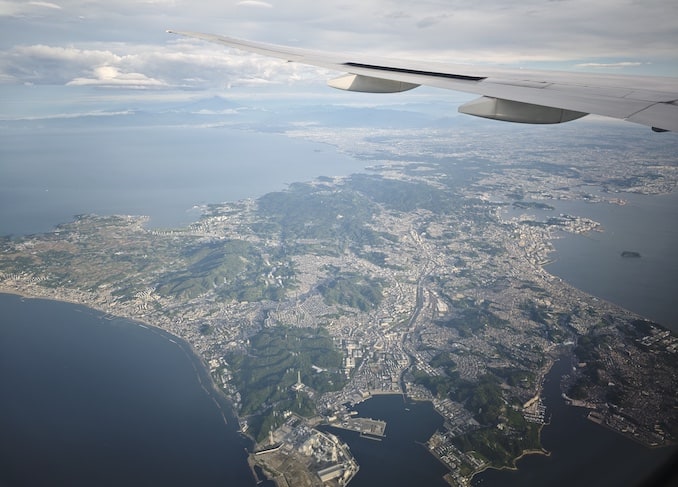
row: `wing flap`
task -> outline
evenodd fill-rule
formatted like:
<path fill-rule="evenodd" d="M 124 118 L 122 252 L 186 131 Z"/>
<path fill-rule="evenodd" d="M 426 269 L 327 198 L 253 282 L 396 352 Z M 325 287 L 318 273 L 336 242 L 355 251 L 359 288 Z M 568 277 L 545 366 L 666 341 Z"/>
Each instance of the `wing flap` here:
<path fill-rule="evenodd" d="M 415 69 L 402 67 L 384 66 L 360 63 L 352 62 L 347 62 L 343 64 L 350 69 L 355 68 L 362 68 L 382 72 L 388 72 L 438 78 L 471 81 L 481 81 L 487 78 L 486 77 L 460 74 L 442 71 L 432 71 Z"/>
<path fill-rule="evenodd" d="M 638 112 L 627 118 L 629 121 L 645 125 L 650 126 L 654 129 L 659 129 L 662 131 L 669 131 L 678 132 L 678 106 L 674 103 L 658 103 Z"/>

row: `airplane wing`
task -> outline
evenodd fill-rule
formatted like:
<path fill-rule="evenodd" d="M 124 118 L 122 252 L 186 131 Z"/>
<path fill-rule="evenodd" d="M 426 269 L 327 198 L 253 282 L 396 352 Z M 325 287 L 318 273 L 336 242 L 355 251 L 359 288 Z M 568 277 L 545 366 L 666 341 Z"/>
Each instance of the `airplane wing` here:
<path fill-rule="evenodd" d="M 678 131 L 678 79 L 674 78 L 614 75 L 496 68 L 375 58 L 360 55 L 324 52 L 250 41 L 212 34 L 176 31 L 166 32 L 196 38 L 263 55 L 339 71 L 347 74 L 328 81 L 329 86 L 345 90 L 378 93 L 391 93 L 404 91 L 423 85 L 477 94 L 482 96 L 459 107 L 459 112 L 497 120 L 525 123 L 561 123 L 592 114 L 615 118 L 646 125 L 657 131 Z"/>

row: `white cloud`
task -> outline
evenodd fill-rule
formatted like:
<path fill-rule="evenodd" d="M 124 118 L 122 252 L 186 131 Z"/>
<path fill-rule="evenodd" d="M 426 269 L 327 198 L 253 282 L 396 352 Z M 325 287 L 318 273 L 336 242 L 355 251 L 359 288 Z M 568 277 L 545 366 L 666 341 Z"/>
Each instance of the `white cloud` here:
<path fill-rule="evenodd" d="M 59 10 L 63 8 L 61 6 L 54 3 L 48 2 L 36 1 L 35 1 L 28 2 L 29 5 L 48 8 Z"/>
<path fill-rule="evenodd" d="M 595 68 L 619 68 L 640 66 L 644 64 L 640 62 L 634 62 L 628 61 L 630 62 L 603 63 L 593 63 L 595 62 L 577 64 L 576 67 Z"/>
<path fill-rule="evenodd" d="M 30 46 L 19 46 L 12 51 L 18 56 L 39 61 L 47 62 L 52 61 L 74 63 L 87 65 L 96 62 L 114 62 L 119 61 L 121 57 L 108 50 L 87 50 L 70 47 L 57 47 L 38 44 Z"/>
<path fill-rule="evenodd" d="M 30 46 L 18 46 L 6 52 L 0 52 L 0 71 L 3 75 L 11 77 L 22 83 L 51 84 L 64 84 L 75 76 L 83 74 L 98 66 L 109 64 L 113 65 L 121 61 L 122 57 L 108 50 L 85 50 L 72 47 L 58 47 L 39 44 Z"/>
<path fill-rule="evenodd" d="M 42 45 L 18 46 L 7 52 L 0 52 L 0 82 L 11 83 L 89 85 L 149 88 L 153 87 L 210 88 L 259 83 L 284 83 L 289 80 L 302 81 L 315 79 L 316 70 L 297 64 L 285 63 L 279 60 L 233 52 L 211 45 L 183 39 L 163 46 L 143 45 L 111 45 L 109 49 L 81 49 L 73 47 L 58 47 Z"/>
<path fill-rule="evenodd" d="M 155 88 L 168 86 L 163 82 L 149 77 L 140 73 L 121 73 L 115 66 L 100 66 L 93 70 L 94 76 L 89 78 L 81 77 L 74 79 L 65 84 L 72 86 L 83 86 L 92 85 L 110 87 L 141 88 Z"/>
<path fill-rule="evenodd" d="M 104 112 L 100 111 L 88 112 L 66 113 L 61 113 L 50 115 L 29 116 L 13 117 L 0 117 L 0 120 L 6 121 L 13 120 L 11 121 L 26 120 L 26 121 L 33 120 L 43 120 L 66 119 L 71 119 L 83 117 L 104 117 L 126 115 L 132 115 L 134 112 L 126 110 L 127 111 L 112 111 Z"/>
<path fill-rule="evenodd" d="M 463 0 L 425 0 L 414 2 L 407 0 L 344 0 L 340 3 L 297 0 L 286 2 L 283 8 L 275 8 L 273 1 L 255 0 L 220 2 L 185 0 L 117 0 L 92 0 L 20 1 L 0 0 L 0 28 L 5 35 L 0 39 L 0 83 L 64 83 L 103 82 L 96 69 L 105 66 L 117 69 L 117 82 L 121 85 L 134 82 L 198 88 L 215 88 L 241 83 L 263 82 L 282 83 L 296 79 L 311 80 L 318 72 L 298 65 L 282 63 L 199 42 L 179 40 L 164 33 L 166 28 L 211 32 L 264 41 L 318 49 L 364 52 L 374 55 L 436 61 L 525 65 L 538 68 L 541 61 L 555 66 L 597 70 L 604 65 L 636 71 L 678 70 L 678 54 L 674 48 L 678 33 L 678 3 L 661 0 L 628 1 L 608 0 L 566 0 L 562 1 L 528 0 L 511 4 L 496 0 L 479 3 Z"/>
<path fill-rule="evenodd" d="M 0 17 L 10 17 L 19 16 L 17 17 L 29 16 L 44 11 L 45 8 L 55 10 L 61 10 L 61 6 L 51 2 L 33 1 L 28 2 L 12 0 L 0 0 Z"/>
<path fill-rule="evenodd" d="M 236 5 L 239 6 L 250 6 L 254 7 L 273 8 L 273 5 L 267 2 L 262 1 L 258 0 L 243 0 L 238 2 Z"/>

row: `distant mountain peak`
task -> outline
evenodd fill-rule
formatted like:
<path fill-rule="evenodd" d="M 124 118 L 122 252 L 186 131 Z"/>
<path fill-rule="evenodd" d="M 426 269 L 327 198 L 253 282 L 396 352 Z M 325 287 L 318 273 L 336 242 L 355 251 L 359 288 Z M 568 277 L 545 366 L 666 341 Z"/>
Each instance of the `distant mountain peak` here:
<path fill-rule="evenodd" d="M 173 109 L 175 111 L 193 113 L 208 113 L 213 114 L 234 111 L 242 106 L 236 103 L 235 103 L 220 95 L 213 95 L 213 96 L 196 99 L 179 105 Z"/>

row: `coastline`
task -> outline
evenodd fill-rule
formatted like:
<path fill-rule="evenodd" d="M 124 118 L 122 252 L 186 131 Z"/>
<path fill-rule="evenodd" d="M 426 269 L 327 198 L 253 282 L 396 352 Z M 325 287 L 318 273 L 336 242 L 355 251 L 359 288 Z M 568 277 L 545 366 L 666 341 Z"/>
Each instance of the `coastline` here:
<path fill-rule="evenodd" d="M 235 424 L 239 425 L 239 418 L 231 401 L 215 381 L 205 361 L 188 341 L 174 334 L 147 321 L 132 317 L 113 314 L 94 307 L 84 302 L 32 294 L 28 294 L 17 289 L 8 289 L 0 284 L 0 294 L 16 296 L 23 300 L 41 300 L 64 303 L 83 307 L 100 315 L 99 318 L 106 320 L 119 319 L 141 327 L 171 342 L 181 349 L 190 361 L 199 384 L 203 390 L 212 400 L 219 410 L 225 425 L 229 424 L 227 416 L 230 415 Z M 248 439 L 252 445 L 255 441 L 248 435 L 243 433 L 238 426 L 235 431 L 240 435 Z M 255 481 L 260 480 L 254 475 Z"/>
<path fill-rule="evenodd" d="M 663 241 L 675 242 L 676 230 L 667 230 L 675 217 L 675 205 L 678 200 L 678 192 L 674 186 L 658 192 L 630 191 L 623 193 L 627 203 L 623 216 L 617 211 L 609 211 L 595 204 L 576 213 L 600 222 L 602 229 L 600 236 L 592 240 L 588 233 L 572 234 L 561 232 L 552 238 L 554 261 L 545 265 L 545 271 L 567 285 L 593 297 L 599 302 L 612 305 L 627 312 L 652 322 L 664 329 L 678 335 L 678 324 L 675 313 L 660 310 L 667 308 L 675 309 L 666 298 L 652 302 L 652 308 L 640 302 L 647 302 L 647 295 L 644 300 L 622 292 L 623 286 L 614 285 L 608 286 L 600 276 L 612 276 L 618 282 L 633 279 L 648 279 L 652 270 L 659 276 L 658 267 L 676 269 L 675 254 L 664 254 L 662 249 L 650 244 L 643 234 L 661 234 Z M 623 270 L 635 266 L 626 267 L 621 263 L 626 260 L 635 261 L 640 260 L 647 271 L 637 275 Z M 632 231 L 627 228 L 626 223 L 629 218 L 635 218 L 635 222 L 647 222 Z M 629 249 L 640 254 L 638 258 L 621 258 L 620 253 Z M 662 284 L 665 289 L 676 284 L 669 276 Z M 596 272 L 585 272 L 595 266 Z M 616 238 L 627 233 L 625 238 Z M 661 312 L 653 311 L 653 307 Z"/>
<path fill-rule="evenodd" d="M 245 457 L 249 470 L 256 485 L 267 483 L 276 487 L 282 487 L 276 476 L 267 471 L 264 465 L 256 461 L 253 453 L 256 443 L 253 437 L 240 429 L 240 420 L 231 401 L 215 381 L 203 359 L 188 341 L 148 321 L 129 316 L 116 315 L 75 299 L 65 299 L 61 297 L 39 295 L 14 288 L 8 288 L 0 284 L 0 294 L 16 296 L 23 300 L 43 300 L 81 306 L 100 315 L 100 319 L 119 319 L 144 328 L 159 336 L 164 338 L 179 347 L 189 359 L 201 387 L 212 400 L 219 411 L 225 424 L 229 424 L 227 414 L 232 417 L 235 432 L 249 442 L 248 448 L 245 449 Z M 255 470 L 260 468 L 260 476 Z M 205 386 L 208 380 L 209 386 Z"/>
<path fill-rule="evenodd" d="M 643 442 L 633 435 L 626 432 L 623 432 L 612 427 L 604 421 L 601 421 L 594 418 L 591 413 L 597 412 L 595 409 L 587 408 L 589 410 L 586 416 L 586 419 L 591 422 L 608 430 L 621 435 L 625 438 L 629 439 L 642 446 L 651 450 L 671 449 L 676 447 L 677 443 L 661 445 L 648 445 Z M 585 408 L 587 406 L 581 406 Z"/>
<path fill-rule="evenodd" d="M 7 452 L 0 477 L 1 485 L 43 485 L 52 475 L 65 485 L 85 485 L 91 472 L 114 469 L 111 478 L 130 479 L 132 474 L 150 485 L 163 478 L 162 485 L 185 485 L 190 478 L 206 480 L 204 486 L 236 477 L 238 485 L 257 485 L 244 461 L 251 442 L 239 432 L 226 399 L 217 395 L 207 380 L 209 373 L 198 356 L 178 337 L 139 322 L 104 314 L 95 309 L 68 302 L 4 292 L 0 294 L 3 310 L 2 331 L 5 368 L 2 382 L 13 399 L 12 403 L 3 405 L 3 424 L 7 431 L 1 447 Z M 45 459 L 43 473 L 31 473 L 36 454 L 54 448 L 54 454 Z M 86 466 L 77 466 L 76 458 L 92 460 Z"/>
<path fill-rule="evenodd" d="M 527 456 L 534 455 L 542 455 L 547 457 L 551 456 L 551 452 L 543 448 L 539 450 L 531 449 L 525 450 L 517 457 L 513 459 L 511 466 L 505 466 L 497 467 L 492 465 L 488 465 L 483 467 L 479 470 L 473 473 L 471 477 L 471 481 L 476 475 L 491 469 L 499 471 L 518 471 L 519 469 L 516 464 L 518 461 Z"/>
<path fill-rule="evenodd" d="M 505 466 L 497 467 L 492 465 L 488 465 L 473 473 L 470 478 L 471 483 L 476 475 L 490 469 L 500 471 L 518 471 L 517 462 L 525 457 L 533 455 L 542 455 L 548 457 L 553 453 L 542 447 L 541 449 L 526 449 L 518 456 L 512 460 L 512 466 Z M 542 444 L 541 436 L 543 427 L 547 424 L 542 424 L 539 428 L 539 443 Z"/>
<path fill-rule="evenodd" d="M 111 317 L 128 321 L 138 326 L 142 326 L 168 340 L 178 340 L 173 342 L 190 358 L 197 376 L 202 387 L 208 394 L 215 393 L 219 394 L 223 400 L 228 403 L 232 414 L 237 421 L 239 419 L 233 408 L 229 398 L 225 394 L 214 380 L 207 365 L 202 357 L 195 349 L 190 342 L 150 322 L 134 317 L 122 315 L 114 314 L 95 307 L 89 303 L 67 299 L 26 293 L 16 289 L 8 289 L 0 284 L 0 294 L 4 294 L 17 296 L 24 300 L 44 300 L 71 304 L 84 307 L 101 314 L 107 319 Z M 201 370 L 209 379 L 211 391 L 206 388 L 202 381 L 203 377 L 199 376 Z M 199 367 L 194 363 L 197 359 Z"/>
<path fill-rule="evenodd" d="M 11 294 L 25 299 L 46 300 L 71 304 L 84 307 L 101 314 L 106 317 L 113 317 L 144 327 L 177 345 L 189 358 L 202 388 L 212 399 L 219 410 L 225 423 L 229 424 L 222 406 L 226 406 L 237 426 L 240 420 L 231 402 L 215 381 L 203 359 L 188 341 L 163 329 L 145 320 L 134 317 L 114 314 L 95 307 L 85 302 L 72 299 L 64 299 L 60 297 L 38 295 L 34 293 L 28 293 L 22 290 L 12 288 L 8 290 L 6 286 L 0 285 L 0 294 Z M 489 469 L 514 471 L 518 469 L 515 462 L 528 455 L 541 455 L 550 456 L 550 452 L 542 448 L 538 450 L 525 450 L 517 457 L 512 460 L 512 465 L 498 467 L 491 465 L 487 465 L 472 474 L 470 478 Z M 255 482 L 264 481 L 255 474 L 254 466 L 261 468 L 265 479 L 280 487 L 274 476 L 267 475 L 266 470 L 252 458 L 254 452 L 247 450 L 247 461 Z M 391 391 L 370 391 L 370 395 L 362 400 L 361 403 L 377 396 L 400 396 L 404 399 L 412 399 L 406 393 Z M 237 432 L 250 441 L 253 451 L 255 443 L 253 438 L 238 427 Z M 544 373 L 545 376 L 551 369 L 554 362 L 550 362 Z M 209 377 L 210 388 L 206 387 L 203 380 Z M 427 449 L 432 456 L 445 465 L 434 453 Z M 541 443 L 541 432 L 544 425 L 539 427 L 539 437 Z M 417 402 L 431 402 L 430 400 L 422 399 Z"/>
<path fill-rule="evenodd" d="M 215 401 L 219 405 L 218 401 L 205 387 L 210 388 L 201 379 L 201 373 L 209 374 L 212 390 L 218 390 L 225 402 L 230 402 L 224 392 L 216 382 L 204 360 L 189 341 L 168 331 L 163 326 L 171 326 L 170 318 L 159 314 L 155 323 L 162 323 L 158 325 L 148 321 L 155 316 L 152 311 L 146 312 L 141 309 L 133 307 L 133 303 L 117 303 L 108 301 L 109 295 L 71 289 L 59 289 L 44 287 L 33 280 L 21 281 L 8 280 L 0 284 L 0 293 L 17 295 L 24 299 L 41 299 L 67 303 L 88 308 L 106 315 L 137 323 L 142 323 L 157 332 L 168 335 L 188 346 L 188 350 L 179 345 L 185 353 L 191 352 L 193 366 L 202 387 Z M 517 470 L 516 462 L 525 456 L 539 454 L 550 456 L 549 452 L 545 450 L 526 450 L 513 460 L 512 466 L 496 467 L 489 465 L 472 474 L 471 478 L 477 474 L 491 468 L 497 470 Z M 551 273 L 542 266 L 540 268 L 547 280 L 559 281 L 560 287 L 572 290 L 573 294 L 589 295 L 586 292 L 568 283 L 558 276 Z M 371 391 L 369 397 L 362 399 L 367 400 L 372 397 L 380 395 L 402 395 L 402 392 L 388 391 Z M 610 301 L 599 298 L 594 298 L 597 304 L 609 308 L 619 308 L 619 306 Z M 633 312 L 623 308 L 624 313 L 630 316 L 640 316 Z M 195 365 L 194 359 L 200 360 L 200 365 Z M 230 408 L 235 418 L 237 417 L 230 403 Z M 249 435 L 241 432 L 240 434 L 250 439 Z M 613 428 L 607 427 L 613 431 L 618 432 Z M 201 342 L 196 342 L 199 347 Z M 539 430 L 541 436 L 541 426 Z"/>

